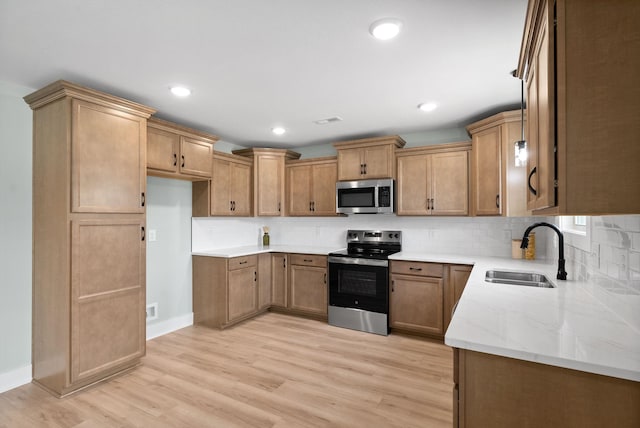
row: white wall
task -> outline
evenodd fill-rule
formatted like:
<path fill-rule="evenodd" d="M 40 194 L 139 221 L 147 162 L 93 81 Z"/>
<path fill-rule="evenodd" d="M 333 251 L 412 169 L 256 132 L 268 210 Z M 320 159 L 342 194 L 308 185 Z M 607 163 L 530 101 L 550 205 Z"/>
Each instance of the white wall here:
<path fill-rule="evenodd" d="M 32 220 L 32 111 L 21 98 L 34 90 L 0 81 L 0 163 L 0 199 L 3 205 L 0 214 L 0 390 L 22 383 L 25 375 L 30 379 L 31 349 Z"/>
<path fill-rule="evenodd" d="M 192 324 L 192 301 L 191 240 L 192 184 L 188 181 L 151 177 L 147 177 L 147 273 L 147 304 L 157 303 L 157 319 L 147 322 L 147 337 L 150 338 Z M 150 239 L 153 232 L 156 236 L 155 242 Z"/>
<path fill-rule="evenodd" d="M 270 226 L 270 244 L 334 246 L 340 248 L 345 247 L 346 229 L 386 229 L 403 231 L 403 250 L 410 251 L 435 252 L 443 254 L 483 255 L 511 257 L 511 239 L 520 238 L 528 225 L 540 220 L 540 218 L 403 217 L 392 215 L 356 215 L 352 216 L 332 218 L 278 217 L 244 218 L 233 219 L 221 218 L 193 218 L 193 251 L 259 244 L 262 226 Z M 536 237 L 537 258 L 546 259 L 547 234 L 539 233 Z"/>

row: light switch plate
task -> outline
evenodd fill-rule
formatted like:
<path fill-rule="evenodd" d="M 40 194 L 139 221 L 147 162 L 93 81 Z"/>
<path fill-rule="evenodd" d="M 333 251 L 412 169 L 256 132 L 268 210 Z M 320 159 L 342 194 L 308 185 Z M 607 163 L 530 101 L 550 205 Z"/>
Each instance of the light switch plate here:
<path fill-rule="evenodd" d="M 153 229 L 150 229 L 148 232 L 148 241 L 152 242 L 157 241 L 157 230 Z"/>

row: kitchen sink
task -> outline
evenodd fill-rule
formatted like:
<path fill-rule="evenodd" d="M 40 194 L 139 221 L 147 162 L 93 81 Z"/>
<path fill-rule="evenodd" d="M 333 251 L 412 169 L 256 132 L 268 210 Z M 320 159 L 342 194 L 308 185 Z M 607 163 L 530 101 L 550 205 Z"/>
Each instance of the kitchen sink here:
<path fill-rule="evenodd" d="M 487 270 L 485 277 L 485 282 L 535 287 L 548 288 L 555 288 L 555 285 L 544 275 L 536 273 L 513 271 L 509 271 Z"/>

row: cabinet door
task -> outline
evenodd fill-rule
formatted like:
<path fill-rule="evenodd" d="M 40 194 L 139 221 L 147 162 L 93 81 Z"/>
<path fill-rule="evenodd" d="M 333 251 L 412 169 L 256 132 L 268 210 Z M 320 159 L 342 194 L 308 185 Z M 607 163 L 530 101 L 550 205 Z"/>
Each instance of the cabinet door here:
<path fill-rule="evenodd" d="M 264 253 L 258 255 L 258 309 L 260 310 L 268 308 L 271 304 L 271 273 L 272 269 L 271 262 L 272 257 L 270 253 Z"/>
<path fill-rule="evenodd" d="M 431 215 L 468 215 L 468 202 L 469 198 L 468 191 L 469 187 L 468 172 L 468 151 L 440 153 L 431 155 L 431 161 L 430 165 L 431 169 L 430 179 L 431 199 Z"/>
<path fill-rule="evenodd" d="M 230 186 L 230 193 L 229 197 L 232 202 L 232 214 L 235 216 L 251 216 L 251 188 L 252 190 L 251 178 L 252 168 L 248 165 L 232 162 L 231 162 L 229 174 L 231 180 L 229 184 Z"/>
<path fill-rule="evenodd" d="M 256 157 L 257 166 L 256 170 L 257 176 L 254 181 L 257 187 L 254 191 L 256 192 L 256 214 L 259 216 L 280 216 L 283 210 L 282 201 L 284 165 L 284 158 L 265 155 Z"/>
<path fill-rule="evenodd" d="M 314 215 L 336 215 L 336 192 L 337 170 L 337 164 L 333 162 L 313 166 L 312 171 L 312 209 Z"/>
<path fill-rule="evenodd" d="M 145 351 L 145 244 L 143 237 L 144 216 L 136 216 L 129 219 L 108 219 L 80 220 L 72 222 L 71 303 L 71 383 L 118 368 L 143 356 Z"/>
<path fill-rule="evenodd" d="M 271 302 L 273 306 L 277 306 L 285 308 L 287 307 L 287 254 L 275 253 L 272 256 L 272 269 L 271 273 L 272 277 L 271 286 L 272 286 L 271 297 Z"/>
<path fill-rule="evenodd" d="M 288 207 L 288 215 L 295 216 L 305 216 L 312 215 L 312 198 L 311 194 L 312 182 L 312 168 L 309 164 L 302 166 L 293 166 L 287 167 L 288 193 L 287 203 Z M 334 186 L 335 189 L 335 181 Z"/>
<path fill-rule="evenodd" d="M 174 173 L 178 172 L 178 153 L 180 142 L 180 138 L 177 134 L 149 127 L 147 131 L 147 168 L 162 171 Z"/>
<path fill-rule="evenodd" d="M 242 317 L 256 312 L 257 308 L 257 271 L 255 266 L 229 271 L 228 276 L 228 323 Z"/>
<path fill-rule="evenodd" d="M 389 145 L 382 145 L 380 146 L 374 146 L 363 149 L 363 154 L 365 178 L 369 179 L 382 178 L 393 178 L 393 166 L 392 147 Z"/>
<path fill-rule="evenodd" d="M 537 40 L 527 84 L 527 108 L 529 133 L 528 138 L 528 160 L 527 165 L 529 173 L 528 202 L 527 209 L 540 209 L 555 206 L 555 134 L 554 119 L 555 115 L 552 89 L 554 85 L 553 79 L 554 71 L 553 59 L 549 54 L 550 39 L 548 10 L 544 7 L 538 42 Z"/>
<path fill-rule="evenodd" d="M 363 178 L 363 168 L 362 149 L 338 149 L 338 180 L 342 181 L 349 180 L 355 180 Z"/>
<path fill-rule="evenodd" d="M 472 153 L 473 189 L 474 211 L 475 215 L 501 215 L 503 202 L 501 184 L 502 171 L 501 168 L 501 126 L 496 126 L 474 135 Z"/>
<path fill-rule="evenodd" d="M 72 212 L 132 213 L 144 213 L 145 209 L 143 204 L 146 181 L 146 119 L 109 108 L 78 100 L 72 100 L 71 187 Z"/>
<path fill-rule="evenodd" d="M 415 156 L 397 157 L 398 178 L 397 183 L 397 215 L 428 215 L 427 202 L 428 192 L 427 187 L 428 181 L 427 177 L 428 171 L 427 165 L 429 160 L 427 155 L 419 155 Z"/>
<path fill-rule="evenodd" d="M 211 196 L 210 200 L 211 204 L 211 216 L 232 215 L 231 205 L 230 187 L 233 182 L 231 179 L 231 163 L 225 160 L 217 159 L 213 159 L 213 173 L 211 183 Z"/>
<path fill-rule="evenodd" d="M 296 265 L 292 264 L 290 272 L 290 308 L 314 314 L 323 315 L 327 315 L 327 285 L 326 280 L 327 272 L 326 268 Z"/>
<path fill-rule="evenodd" d="M 392 280 L 390 302 L 390 327 L 435 334 L 443 334 L 443 280 L 440 278 L 422 277 L 396 274 L 391 276 Z"/>
<path fill-rule="evenodd" d="M 449 271 L 447 289 L 445 297 L 445 307 L 444 311 L 445 323 L 445 331 L 448 326 L 453 315 L 452 311 L 459 300 L 470 275 L 473 266 L 463 265 L 449 265 Z"/>
<path fill-rule="evenodd" d="M 206 178 L 210 178 L 212 174 L 212 159 L 213 147 L 210 143 L 189 138 L 181 137 L 180 143 L 181 145 L 179 165 L 180 164 L 180 173 Z"/>

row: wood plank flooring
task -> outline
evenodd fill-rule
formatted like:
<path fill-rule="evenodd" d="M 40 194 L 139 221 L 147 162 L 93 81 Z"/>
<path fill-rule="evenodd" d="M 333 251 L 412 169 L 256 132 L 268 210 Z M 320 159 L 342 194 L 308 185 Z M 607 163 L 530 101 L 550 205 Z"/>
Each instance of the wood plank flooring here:
<path fill-rule="evenodd" d="M 452 427 L 452 351 L 445 345 L 425 339 L 398 335 L 380 336 L 329 326 L 324 322 L 274 313 L 267 313 L 224 331 L 192 326 L 147 342 L 147 353 L 142 366 L 124 375 L 63 399 L 58 399 L 31 384 L 0 394 L 0 427 L 270 427 L 274 428 L 293 427 Z"/>

